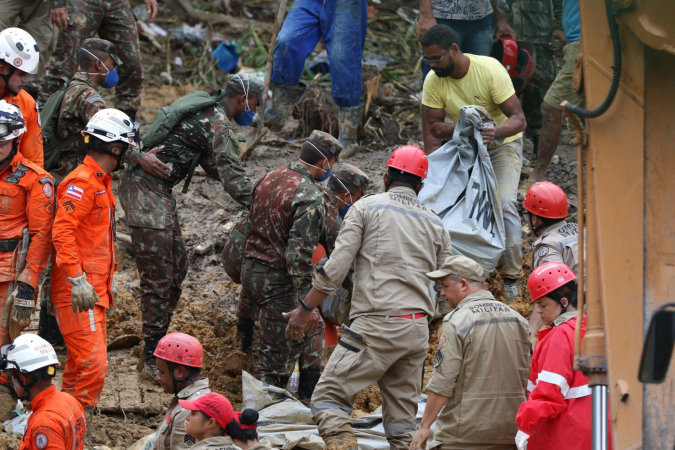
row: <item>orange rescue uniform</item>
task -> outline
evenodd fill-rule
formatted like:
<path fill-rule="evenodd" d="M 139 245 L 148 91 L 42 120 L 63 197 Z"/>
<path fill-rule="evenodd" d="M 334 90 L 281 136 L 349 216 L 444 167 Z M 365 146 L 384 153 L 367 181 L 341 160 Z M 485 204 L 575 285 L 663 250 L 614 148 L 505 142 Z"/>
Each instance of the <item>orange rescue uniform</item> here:
<path fill-rule="evenodd" d="M 83 450 L 86 432 L 86 421 L 83 409 L 79 402 L 70 395 L 59 391 L 53 385 L 37 395 L 31 402 L 32 415 L 28 418 L 26 430 L 18 450 Z"/>
<path fill-rule="evenodd" d="M 43 140 L 41 129 L 41 124 L 36 102 L 31 95 L 24 90 L 20 90 L 18 96 L 13 96 L 9 93 L 2 99 L 20 108 L 24 119 L 26 130 L 19 138 L 19 151 L 25 158 L 39 166 L 40 168 L 44 168 Z"/>
<path fill-rule="evenodd" d="M 59 186 L 57 194 L 57 210 L 53 228 L 53 243 L 51 295 L 56 317 L 67 347 L 67 357 L 62 382 L 62 390 L 74 396 L 85 408 L 95 406 L 99 401 L 107 371 L 107 344 L 106 311 L 112 303 L 111 285 L 116 267 L 114 251 L 114 213 L 116 202 L 111 187 L 111 175 L 106 174 L 94 159 L 87 155 L 82 164 L 65 177 Z M 71 298 L 71 284 L 65 277 L 79 278 L 85 272 L 87 280 L 95 289 L 100 299 L 93 310 L 80 313 L 73 312 Z"/>
<path fill-rule="evenodd" d="M 39 276 L 46 266 L 51 248 L 51 238 L 54 213 L 54 191 L 53 178 L 45 171 L 18 152 L 7 167 L 0 172 L 0 317 L 4 310 L 5 304 L 9 296 L 16 287 L 16 281 L 28 283 L 37 291 Z M 23 270 L 17 277 L 16 269 L 24 228 L 28 228 L 30 236 L 30 244 Z M 9 327 L 3 327 L 0 322 L 0 345 L 10 344 Z"/>

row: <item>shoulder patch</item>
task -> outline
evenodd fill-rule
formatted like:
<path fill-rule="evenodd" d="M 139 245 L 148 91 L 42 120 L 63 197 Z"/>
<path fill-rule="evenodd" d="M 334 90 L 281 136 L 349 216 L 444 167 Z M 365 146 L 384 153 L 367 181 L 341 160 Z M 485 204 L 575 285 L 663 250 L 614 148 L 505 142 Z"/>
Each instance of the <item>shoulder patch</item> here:
<path fill-rule="evenodd" d="M 197 443 L 197 439 L 193 436 L 187 433 L 186 432 L 184 437 L 183 435 L 183 444 L 188 445 L 186 446 L 191 447 Z"/>
<path fill-rule="evenodd" d="M 105 100 L 100 96 L 96 95 L 91 97 L 86 100 L 87 103 L 92 104 L 98 102 L 103 103 L 101 104 L 105 105 Z"/>
<path fill-rule="evenodd" d="M 19 164 L 18 169 L 24 171 L 28 171 L 29 169 L 29 167 L 28 167 L 23 164 Z"/>
<path fill-rule="evenodd" d="M 46 448 L 49 442 L 47 435 L 43 433 L 40 433 L 35 436 L 35 445 L 38 449 L 42 449 Z"/>
<path fill-rule="evenodd" d="M 443 333 L 440 337 L 439 341 L 439 345 L 438 348 L 443 348 L 448 345 L 449 339 L 448 335 L 447 333 Z"/>
<path fill-rule="evenodd" d="M 76 208 L 74 204 L 71 200 L 67 200 L 62 206 L 65 211 L 69 214 L 72 214 L 75 210 Z M 170 415 L 169 417 L 169 422 L 170 420 Z"/>
<path fill-rule="evenodd" d="M 544 246 L 539 249 L 537 254 L 538 254 L 539 257 L 543 257 L 548 254 L 549 250 L 550 249 L 546 246 Z"/>
<path fill-rule="evenodd" d="M 441 365 L 441 364 L 443 360 L 443 354 L 441 350 L 440 349 L 436 351 L 433 362 L 434 368 L 436 368 Z"/>
<path fill-rule="evenodd" d="M 12 175 L 5 177 L 5 182 L 9 183 L 10 184 L 18 184 L 20 180 L 19 178 Z"/>
<path fill-rule="evenodd" d="M 84 193 L 83 189 L 77 186 L 70 184 L 72 185 L 68 185 L 67 190 L 65 194 L 65 196 L 72 198 L 79 201 Z"/>
<path fill-rule="evenodd" d="M 49 199 L 51 199 L 53 195 L 53 189 L 51 184 L 49 183 L 45 183 L 47 184 L 43 184 L 42 189 L 45 196 Z"/>
<path fill-rule="evenodd" d="M 48 176 L 46 176 L 41 178 L 40 178 L 39 182 L 44 185 L 44 184 L 48 183 L 52 185 L 54 185 L 54 182 L 52 178 Z"/>

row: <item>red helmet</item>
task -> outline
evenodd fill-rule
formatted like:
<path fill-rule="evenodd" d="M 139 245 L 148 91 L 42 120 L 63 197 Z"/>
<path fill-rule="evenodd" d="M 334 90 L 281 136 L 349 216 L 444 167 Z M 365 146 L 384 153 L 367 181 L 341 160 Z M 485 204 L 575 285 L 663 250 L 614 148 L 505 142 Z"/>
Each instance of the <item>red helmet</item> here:
<path fill-rule="evenodd" d="M 568 214 L 568 203 L 566 195 L 560 187 L 553 183 L 546 181 L 536 183 L 530 187 L 523 202 L 524 208 L 531 213 L 541 217 L 553 219 L 564 219 Z"/>
<path fill-rule="evenodd" d="M 394 150 L 391 155 L 387 163 L 387 166 L 418 176 L 422 178 L 426 178 L 428 171 L 428 160 L 426 155 L 419 147 L 412 145 L 404 145 Z"/>
<path fill-rule="evenodd" d="M 203 367 L 204 353 L 202 346 L 196 338 L 183 333 L 169 333 L 160 340 L 154 353 L 154 356 L 170 362 L 186 366 L 199 368 Z"/>
<path fill-rule="evenodd" d="M 569 267 L 563 263 L 559 262 L 549 262 L 541 265 L 532 271 L 528 280 L 528 289 L 533 302 L 541 298 L 571 281 L 575 280 L 577 277 Z"/>
<path fill-rule="evenodd" d="M 507 37 L 502 37 L 494 43 L 491 56 L 501 62 L 506 69 L 512 81 L 516 93 L 520 93 L 528 86 L 535 71 L 535 49 L 534 45 L 528 42 L 518 42 L 511 38 Z"/>

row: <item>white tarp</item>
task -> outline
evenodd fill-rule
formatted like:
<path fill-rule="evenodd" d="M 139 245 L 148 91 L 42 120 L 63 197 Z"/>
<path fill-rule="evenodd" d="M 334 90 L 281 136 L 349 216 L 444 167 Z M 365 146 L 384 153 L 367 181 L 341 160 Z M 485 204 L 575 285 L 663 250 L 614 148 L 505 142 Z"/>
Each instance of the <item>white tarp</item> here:
<path fill-rule="evenodd" d="M 466 256 L 476 261 L 488 273 L 492 272 L 505 248 L 505 235 L 501 202 L 494 171 L 480 132 L 483 123 L 490 123 L 494 125 L 494 121 L 484 108 L 478 106 L 470 105 L 460 108 L 460 119 L 455 129 L 452 140 L 429 155 L 429 170 L 423 188 L 419 194 L 419 200 L 436 212 L 451 235 L 453 253 Z"/>

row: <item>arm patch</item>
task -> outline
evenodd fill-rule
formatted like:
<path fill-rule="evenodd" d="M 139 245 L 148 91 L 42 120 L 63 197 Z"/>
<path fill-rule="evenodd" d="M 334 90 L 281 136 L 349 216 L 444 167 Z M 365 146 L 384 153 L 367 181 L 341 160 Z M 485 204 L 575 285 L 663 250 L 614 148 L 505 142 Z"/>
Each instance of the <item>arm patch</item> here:
<path fill-rule="evenodd" d="M 105 100 L 100 96 L 92 96 L 86 100 L 87 103 L 92 104 L 96 102 L 101 102 L 104 106 L 105 104 Z"/>
<path fill-rule="evenodd" d="M 54 185 L 54 182 L 52 178 L 47 176 L 40 178 L 39 182 L 43 185 L 46 183 L 48 183 Z"/>

